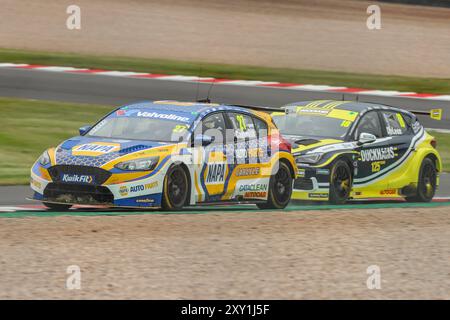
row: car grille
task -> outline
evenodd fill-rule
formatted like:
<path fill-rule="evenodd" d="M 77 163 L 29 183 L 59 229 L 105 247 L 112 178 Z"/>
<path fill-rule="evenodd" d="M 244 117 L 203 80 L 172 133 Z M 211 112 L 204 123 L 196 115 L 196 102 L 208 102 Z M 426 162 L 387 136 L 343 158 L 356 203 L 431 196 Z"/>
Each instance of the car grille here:
<path fill-rule="evenodd" d="M 307 178 L 299 178 L 294 181 L 294 189 L 307 190 L 311 190 L 314 188 L 312 180 Z"/>
<path fill-rule="evenodd" d="M 59 183 L 49 183 L 44 191 L 44 200 L 69 203 L 86 204 L 112 204 L 114 201 L 114 197 L 110 190 L 106 187 L 102 186 Z"/>
<path fill-rule="evenodd" d="M 62 177 L 64 174 L 75 175 L 84 175 L 93 176 L 95 185 L 100 185 L 104 183 L 111 175 L 111 173 L 103 169 L 99 168 L 86 166 L 68 165 L 56 165 L 49 168 L 48 170 L 51 177 L 54 182 L 62 182 Z"/>

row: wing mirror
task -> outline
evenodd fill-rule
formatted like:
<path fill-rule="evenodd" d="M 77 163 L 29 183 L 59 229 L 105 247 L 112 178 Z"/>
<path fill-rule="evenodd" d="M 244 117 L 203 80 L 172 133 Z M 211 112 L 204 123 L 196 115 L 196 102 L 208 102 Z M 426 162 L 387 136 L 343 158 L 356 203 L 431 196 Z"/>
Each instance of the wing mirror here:
<path fill-rule="evenodd" d="M 211 136 L 199 134 L 200 135 L 195 136 L 194 141 L 194 145 L 196 146 L 200 145 L 202 146 L 206 146 L 210 144 L 215 140 L 213 136 Z"/>
<path fill-rule="evenodd" d="M 87 125 L 83 126 L 79 128 L 79 132 L 80 136 L 82 136 L 86 134 L 91 128 L 91 126 L 90 125 Z"/>
<path fill-rule="evenodd" d="M 377 138 L 376 136 L 370 133 L 363 132 L 359 135 L 358 144 L 361 145 L 369 143 L 375 142 Z"/>

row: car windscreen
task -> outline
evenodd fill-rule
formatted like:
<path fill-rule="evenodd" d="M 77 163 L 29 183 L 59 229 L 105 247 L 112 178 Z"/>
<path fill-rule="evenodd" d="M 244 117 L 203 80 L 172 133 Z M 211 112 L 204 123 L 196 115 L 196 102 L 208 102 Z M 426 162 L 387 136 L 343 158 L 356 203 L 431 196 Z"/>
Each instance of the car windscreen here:
<path fill-rule="evenodd" d="M 86 135 L 90 137 L 99 137 L 119 139 L 146 140 L 165 142 L 178 142 L 184 139 L 192 122 L 189 118 L 157 113 L 141 112 L 126 116 L 125 114 L 117 116 L 117 114 L 112 114 L 95 125 Z"/>
<path fill-rule="evenodd" d="M 352 121 L 340 118 L 331 117 L 316 115 L 289 113 L 291 114 L 277 115 L 273 116 L 274 121 L 282 134 L 286 135 L 303 136 L 326 137 L 344 137 L 352 123 Z"/>

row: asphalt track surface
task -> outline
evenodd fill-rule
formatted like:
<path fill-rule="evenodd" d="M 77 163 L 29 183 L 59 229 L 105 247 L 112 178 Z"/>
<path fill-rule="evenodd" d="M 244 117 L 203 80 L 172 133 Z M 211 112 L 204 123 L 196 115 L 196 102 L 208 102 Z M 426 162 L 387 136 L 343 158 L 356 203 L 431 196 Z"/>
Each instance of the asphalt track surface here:
<path fill-rule="evenodd" d="M 145 100 L 170 100 L 195 101 L 197 97 L 201 99 L 207 97 L 207 92 L 211 89 L 210 97 L 213 102 L 233 104 L 271 106 L 277 107 L 291 102 L 318 99 L 356 100 L 357 95 L 349 93 L 340 93 L 260 87 L 245 86 L 226 84 L 216 84 L 211 88 L 211 84 L 164 80 L 124 78 L 89 74 L 57 73 L 49 71 L 1 68 L 0 73 L 0 96 L 98 104 L 117 106 L 128 103 Z M 441 121 L 436 121 L 424 116 L 419 117 L 426 128 L 450 129 L 450 101 L 439 101 L 420 99 L 380 96 L 359 95 L 358 100 L 368 102 L 380 103 L 410 110 L 417 110 L 428 111 L 433 108 L 443 108 L 445 118 Z"/>

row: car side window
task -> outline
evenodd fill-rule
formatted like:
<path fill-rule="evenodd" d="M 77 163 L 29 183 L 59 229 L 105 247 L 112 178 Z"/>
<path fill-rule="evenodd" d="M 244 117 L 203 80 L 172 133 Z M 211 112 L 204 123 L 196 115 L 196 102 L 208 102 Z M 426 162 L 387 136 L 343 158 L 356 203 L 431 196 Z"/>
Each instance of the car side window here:
<path fill-rule="evenodd" d="M 249 116 L 244 114 L 238 113 L 228 113 L 228 115 L 233 126 L 234 131 L 235 133 L 235 137 L 239 139 L 243 139 L 250 138 L 248 139 L 256 138 L 257 136 L 254 123 L 253 122 L 252 117 Z"/>
<path fill-rule="evenodd" d="M 380 122 L 378 114 L 376 111 L 370 111 L 362 117 L 357 127 L 355 139 L 358 140 L 361 133 L 369 133 L 374 135 L 378 138 L 382 138 L 382 131 Z"/>
<path fill-rule="evenodd" d="M 407 123 L 401 113 L 392 111 L 382 111 L 382 116 L 384 124 L 386 131 L 389 136 L 396 136 L 403 135 L 409 133 L 409 127 Z"/>
<path fill-rule="evenodd" d="M 266 137 L 268 133 L 268 127 L 266 122 L 258 118 L 254 117 L 253 120 L 256 132 L 259 138 L 260 137 Z"/>
<path fill-rule="evenodd" d="M 202 134 L 210 136 L 214 136 L 215 143 L 223 143 L 225 138 L 225 134 L 226 126 L 224 116 L 222 112 L 214 113 L 205 117 L 201 122 L 202 130 Z"/>

